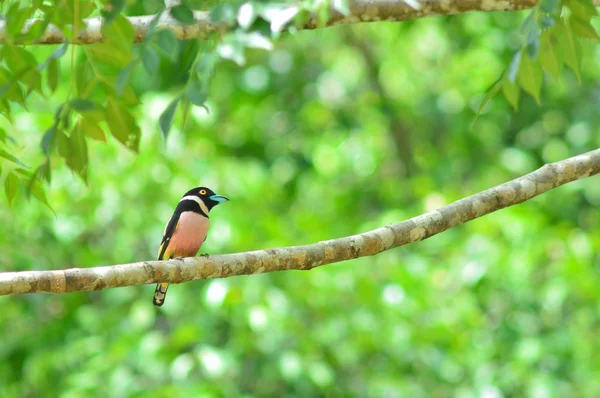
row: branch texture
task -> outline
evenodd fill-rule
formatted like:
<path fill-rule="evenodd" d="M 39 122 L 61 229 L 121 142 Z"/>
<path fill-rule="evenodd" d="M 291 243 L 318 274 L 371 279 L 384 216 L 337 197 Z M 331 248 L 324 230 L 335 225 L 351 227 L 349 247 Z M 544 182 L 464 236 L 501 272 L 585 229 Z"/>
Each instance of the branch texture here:
<path fill-rule="evenodd" d="M 529 174 L 498 186 L 457 201 L 451 204 L 405 221 L 353 236 L 330 240 L 308 245 L 263 250 L 241 253 L 163 261 L 146 261 L 128 264 L 82 269 L 78 268 L 50 271 L 29 271 L 0 273 L 0 295 L 12 295 L 43 292 L 56 293 L 99 290 L 110 288 L 163 282 L 180 283 L 193 280 L 225 277 L 286 270 L 309 270 L 319 266 L 377 254 L 396 247 L 425 239 L 444 231 L 503 208 L 523 202 L 564 184 L 600 173 L 600 148 L 593 151 L 545 166 Z"/>
<path fill-rule="evenodd" d="M 349 16 L 333 10 L 325 26 L 381 21 L 403 21 L 432 16 L 459 14 L 474 11 L 488 12 L 495 11 L 515 11 L 531 8 L 536 5 L 537 0 L 415 0 L 405 2 L 404 0 L 350 0 L 349 9 Z M 210 22 L 208 12 L 194 11 L 194 24 L 183 25 L 165 12 L 161 17 L 158 27 L 171 30 L 177 38 L 183 40 L 207 37 L 209 33 L 214 31 L 219 27 Z M 96 17 L 85 20 L 86 29 L 80 30 L 75 44 L 89 44 L 103 41 L 102 28 L 103 19 Z M 128 17 L 135 30 L 135 41 L 140 42 L 144 40 L 148 32 L 153 15 Z M 66 41 L 65 35 L 56 26 L 50 25 L 36 43 L 41 44 L 57 44 Z M 289 7 L 280 11 L 283 20 L 289 20 L 288 16 L 293 16 L 298 5 L 292 3 Z M 313 29 L 318 27 L 315 17 L 309 19 L 298 29 Z M 5 21 L 0 21 L 0 44 L 6 40 L 6 25 Z M 27 32 L 36 20 L 32 19 L 25 23 L 23 33 Z M 166 4 L 170 7 L 177 4 L 177 1 L 167 0 Z M 419 8 L 414 8 L 410 5 L 418 4 Z"/>

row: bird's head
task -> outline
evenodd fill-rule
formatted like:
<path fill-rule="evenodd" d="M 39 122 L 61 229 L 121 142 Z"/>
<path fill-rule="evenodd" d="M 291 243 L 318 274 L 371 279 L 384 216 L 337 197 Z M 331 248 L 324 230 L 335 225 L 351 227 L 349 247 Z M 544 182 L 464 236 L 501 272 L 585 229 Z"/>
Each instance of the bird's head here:
<path fill-rule="evenodd" d="M 227 197 L 215 194 L 216 193 L 209 188 L 205 187 L 196 187 L 187 192 L 183 197 L 191 196 L 199 198 L 205 205 L 208 211 L 219 204 L 225 202 L 229 200 Z"/>

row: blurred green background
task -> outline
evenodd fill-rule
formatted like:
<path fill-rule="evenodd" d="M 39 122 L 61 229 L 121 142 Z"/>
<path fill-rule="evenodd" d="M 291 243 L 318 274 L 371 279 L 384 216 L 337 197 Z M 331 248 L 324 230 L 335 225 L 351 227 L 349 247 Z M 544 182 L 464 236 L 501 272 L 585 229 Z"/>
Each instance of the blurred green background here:
<path fill-rule="evenodd" d="M 202 252 L 215 254 L 303 244 L 354 234 L 409 218 L 532 171 L 540 166 L 600 147 L 600 47 L 587 45 L 581 86 L 570 71 L 564 71 L 560 86 L 546 75 L 541 107 L 523 94 L 518 113 L 498 96 L 472 126 L 483 93 L 499 77 L 519 45 L 518 27 L 526 13 L 482 13 L 398 23 L 377 23 L 285 34 L 272 52 L 252 51 L 245 67 L 221 61 L 210 89 L 209 112 L 194 107 L 184 127 L 179 113 L 167 142 L 159 135 L 157 117 L 172 99 L 181 65 L 162 61 L 159 76 L 149 76 L 141 68 L 133 74 L 134 89 L 142 102 L 134 111 L 143 133 L 138 157 L 109 137 L 107 144 L 90 141 L 89 185 L 56 161 L 48 196 L 56 217 L 38 201 L 17 200 L 12 210 L 4 202 L 0 207 L 0 271 L 11 271 L 109 265 L 155 258 L 163 229 L 181 195 L 194 186 L 207 185 L 232 200 L 211 213 L 212 227 Z M 598 267 L 600 186 L 597 176 L 564 186 L 533 200 L 458 227 L 430 239 L 372 257 L 326 266 L 307 272 L 293 271 L 172 285 L 164 308 L 152 307 L 153 285 L 85 293 L 0 297 L 0 397 L 166 396 L 245 397 L 273 396 L 450 397 L 599 397 L 600 389 L 600 296 Z M 39 135 L 50 126 L 55 108 L 66 99 L 71 79 L 71 58 L 61 59 L 62 77 L 58 92 L 49 98 L 33 97 L 28 109 L 16 108 L 14 125 L 0 120 L 0 125 L 15 137 L 21 156 L 29 165 L 40 161 Z M 35 47 L 36 56 L 47 57 L 55 48 Z M 180 60 L 194 43 L 179 43 Z"/>

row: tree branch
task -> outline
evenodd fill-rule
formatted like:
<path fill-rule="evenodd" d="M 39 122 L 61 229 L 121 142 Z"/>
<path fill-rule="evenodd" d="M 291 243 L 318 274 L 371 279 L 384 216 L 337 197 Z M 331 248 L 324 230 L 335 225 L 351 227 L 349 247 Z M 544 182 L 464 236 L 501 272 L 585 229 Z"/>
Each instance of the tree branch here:
<path fill-rule="evenodd" d="M 490 12 L 495 11 L 514 11 L 532 8 L 537 4 L 537 0 L 417 0 L 420 7 L 416 9 L 410 6 L 403 0 L 350 0 L 349 8 L 351 14 L 345 15 L 333 9 L 331 15 L 325 26 L 382 21 L 403 21 L 432 16 L 459 14 L 474 11 Z M 209 33 L 214 31 L 219 27 L 209 21 L 208 12 L 200 11 L 194 11 L 195 24 L 183 25 L 165 12 L 158 26 L 173 31 L 177 39 L 183 40 L 207 37 Z M 86 29 L 80 30 L 76 44 L 89 44 L 103 41 L 102 29 L 102 19 L 98 17 L 85 20 Z M 154 15 L 149 16 L 136 16 L 128 18 L 135 30 L 135 42 L 142 42 L 145 38 Z M 43 35 L 37 40 L 36 44 L 57 44 L 65 41 L 65 36 L 56 26 L 50 25 Z M 314 16 L 298 29 L 314 29 L 318 27 Z M 6 21 L 0 21 L 0 43 L 6 42 Z M 22 33 L 26 33 L 37 19 L 33 19 L 26 22 Z M 280 12 L 290 14 L 290 10 L 297 8 L 299 4 L 290 4 L 290 6 Z M 164 3 L 171 7 L 179 2 L 168 0 Z M 15 44 L 24 44 L 17 41 Z"/>
<path fill-rule="evenodd" d="M 250 252 L 162 261 L 146 261 L 128 264 L 82 269 L 78 268 L 50 271 L 29 271 L 0 273 L 0 295 L 12 295 L 43 292 L 58 293 L 99 290 L 110 288 L 163 282 L 180 283 L 193 280 L 245 275 L 285 270 L 308 270 L 324 265 L 366 256 L 371 256 L 396 247 L 426 239 L 439 233 L 500 209 L 523 202 L 564 184 L 600 173 L 600 148 L 593 151 L 545 166 L 529 174 L 498 186 L 457 201 L 451 204 L 405 221 L 353 236 L 330 240 L 308 245 L 262 250 Z"/>

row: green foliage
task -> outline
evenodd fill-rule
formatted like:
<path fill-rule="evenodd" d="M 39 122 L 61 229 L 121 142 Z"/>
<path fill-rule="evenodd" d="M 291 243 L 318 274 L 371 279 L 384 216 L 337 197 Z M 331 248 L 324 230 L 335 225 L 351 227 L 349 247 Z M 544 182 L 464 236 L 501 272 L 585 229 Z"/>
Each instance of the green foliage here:
<path fill-rule="evenodd" d="M 561 14 L 561 2 L 557 0 L 545 0 L 539 2 L 522 23 L 520 32 L 523 38 L 521 47 L 516 53 L 505 73 L 510 81 L 503 86 L 503 93 L 506 100 L 517 110 L 519 87 L 513 84 L 518 71 L 519 77 L 518 84 L 539 103 L 541 102 L 541 92 L 543 76 L 543 71 L 548 72 L 559 82 L 563 64 L 567 65 L 581 82 L 580 69 L 582 57 L 582 41 L 589 39 L 596 40 L 600 39 L 590 19 L 598 14 L 591 0 L 570 0 L 564 2 L 565 11 Z M 489 95 L 484 97 L 486 103 L 491 99 Z M 486 104 L 481 103 L 480 110 Z M 527 53 L 527 57 L 521 55 Z"/>
<path fill-rule="evenodd" d="M 281 35 L 270 52 L 249 47 L 253 36 L 274 42 L 275 33 L 318 8 L 310 3 L 290 17 L 269 3 L 231 4 L 221 11 L 231 28 L 212 34 L 208 41 L 178 42 L 170 32 L 154 31 L 146 42 L 135 44 L 121 13 L 113 14 L 112 42 L 100 46 L 12 46 L 8 51 L 23 55 L 21 70 L 14 70 L 3 60 L 0 66 L 0 182 L 11 197 L 0 213 L 0 267 L 2 272 L 100 266 L 155 258 L 163 228 L 181 195 L 193 186 L 208 185 L 232 200 L 211 212 L 211 230 L 201 252 L 216 254 L 302 244 L 358 233 L 420 214 L 526 173 L 544 164 L 600 147 L 598 103 L 600 53 L 572 27 L 574 12 L 560 20 L 561 3 L 544 1 L 538 9 L 539 46 L 529 34 L 517 35 L 521 21 L 515 13 L 472 14 L 404 23 L 366 24 Z M 374 256 L 305 272 L 284 272 L 171 285 L 165 306 L 158 310 L 150 304 L 154 286 L 129 287 L 89 293 L 0 297 L 0 396 L 371 396 L 443 397 L 518 396 L 599 397 L 597 328 L 600 323 L 597 263 L 600 244 L 600 191 L 597 177 L 559 188 L 536 199 L 477 220 L 422 242 Z M 121 2 L 124 15 L 150 15 L 164 9 L 161 1 Z M 222 58 L 218 52 L 228 43 L 241 46 L 244 68 Z M 162 136 L 161 116 L 181 97 L 170 118 L 168 140 Z M 192 10 L 215 9 L 209 2 L 182 2 Z M 33 2 L 18 6 L 36 8 L 44 18 L 50 3 Z M 105 2 L 104 13 L 119 8 L 119 2 Z M 540 85 L 536 67 L 551 76 Z M 509 100 L 490 100 L 501 91 Z M 26 201 L 28 191 L 39 201 Z"/>

